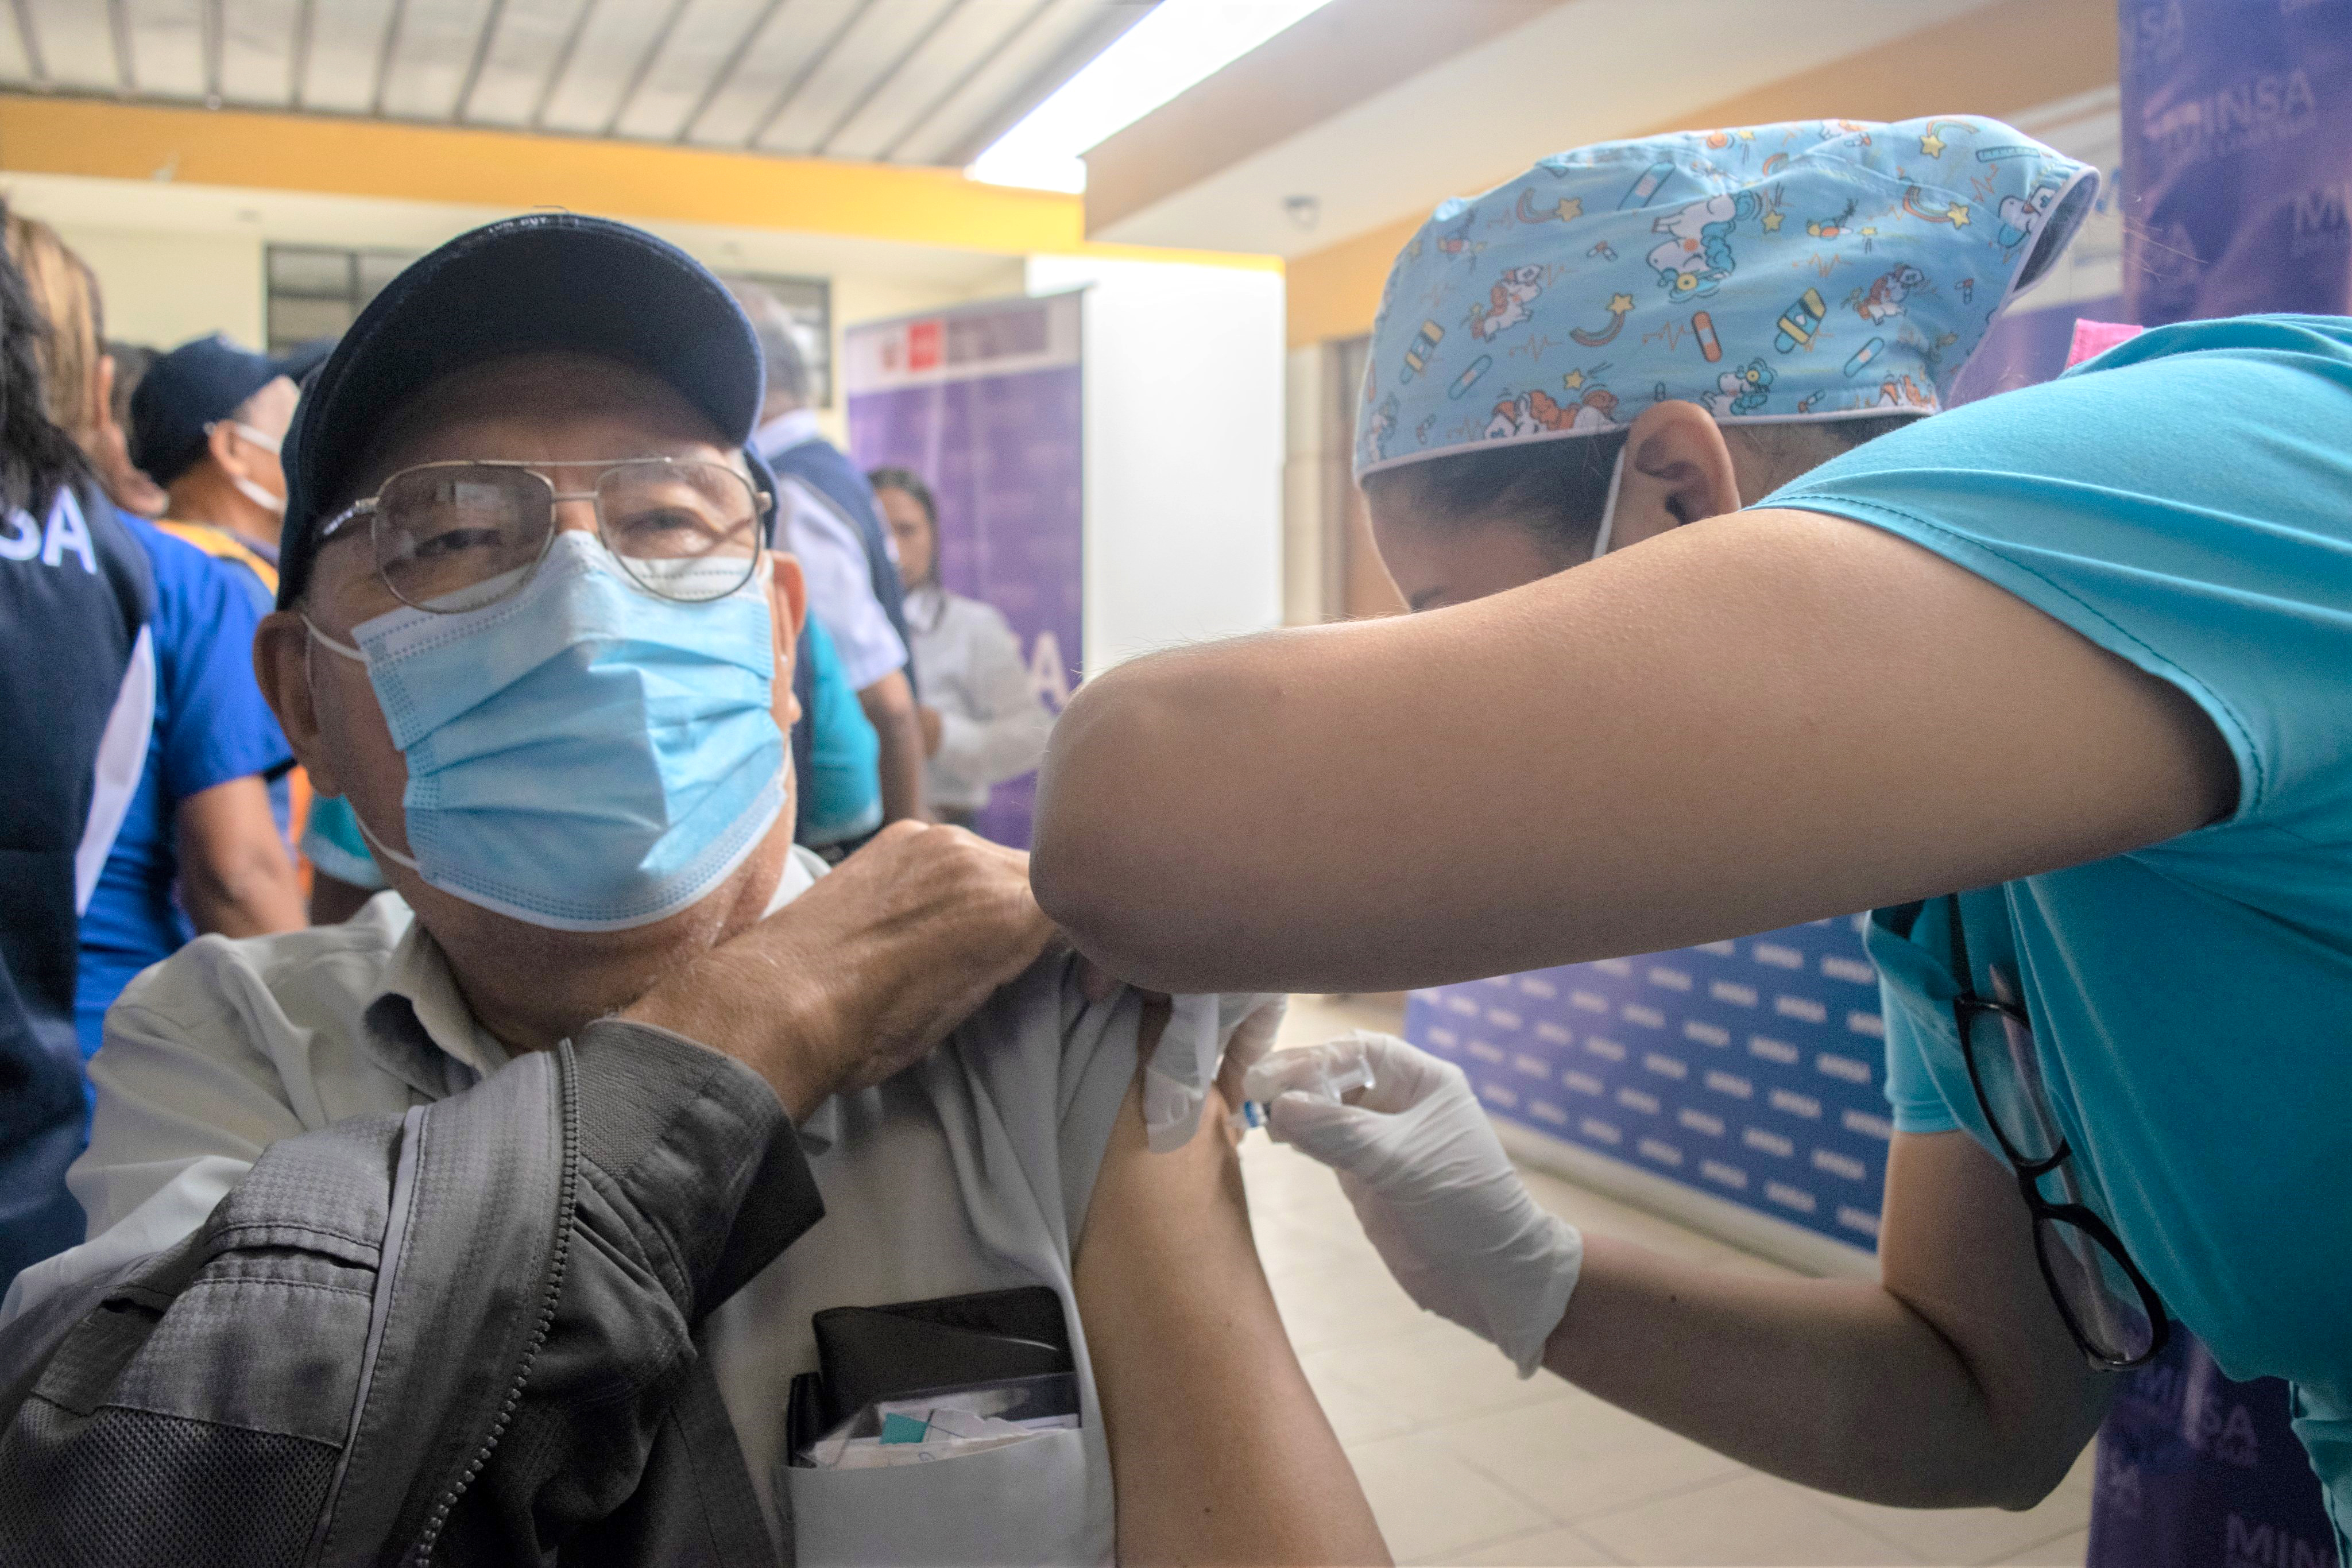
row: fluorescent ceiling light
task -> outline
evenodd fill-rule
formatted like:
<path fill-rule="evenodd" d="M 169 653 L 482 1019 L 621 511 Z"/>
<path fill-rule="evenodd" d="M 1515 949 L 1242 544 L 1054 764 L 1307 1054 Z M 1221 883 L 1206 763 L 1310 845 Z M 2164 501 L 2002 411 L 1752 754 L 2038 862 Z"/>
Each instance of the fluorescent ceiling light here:
<path fill-rule="evenodd" d="M 991 183 L 1078 193 L 1086 188 L 1083 153 L 1317 10 L 1330 0 L 1161 0 L 1150 12 L 986 150 L 965 171 L 972 178 Z"/>

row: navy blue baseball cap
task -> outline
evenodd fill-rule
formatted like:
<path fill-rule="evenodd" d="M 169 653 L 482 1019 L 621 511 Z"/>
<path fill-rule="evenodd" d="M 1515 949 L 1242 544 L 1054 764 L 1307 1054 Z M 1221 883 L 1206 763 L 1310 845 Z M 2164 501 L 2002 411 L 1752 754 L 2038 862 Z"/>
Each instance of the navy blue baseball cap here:
<path fill-rule="evenodd" d="M 352 497 L 356 465 L 386 419 L 432 384 L 474 365 L 517 353 L 562 350 L 604 357 L 651 374 L 708 416 L 731 445 L 748 443 L 765 399 L 763 369 L 756 334 L 739 305 L 715 276 L 683 251 L 641 230 L 610 220 L 563 213 L 537 213 L 498 221 L 457 237 L 405 268 L 373 298 L 307 383 L 283 450 L 288 486 L 278 603 L 289 607 L 305 591 L 320 526 Z M 754 476 L 772 494 L 772 483 L 754 457 Z"/>
<path fill-rule="evenodd" d="M 153 361 L 133 393 L 131 407 L 131 460 L 161 485 L 171 486 L 205 455 L 210 426 L 226 418 L 257 392 L 283 373 L 276 362 L 216 334 L 181 345 Z"/>

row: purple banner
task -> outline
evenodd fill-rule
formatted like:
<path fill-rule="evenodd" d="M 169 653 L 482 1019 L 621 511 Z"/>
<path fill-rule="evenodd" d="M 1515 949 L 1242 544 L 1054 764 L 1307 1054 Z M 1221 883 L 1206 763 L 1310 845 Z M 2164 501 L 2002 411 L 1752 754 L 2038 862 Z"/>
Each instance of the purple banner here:
<path fill-rule="evenodd" d="M 2126 225 L 2125 295 L 2130 319 L 2150 326 L 2183 319 L 2263 312 L 2347 313 L 2352 302 L 2352 6 L 2342 0 L 2124 0 L 2119 11 Z"/>
<path fill-rule="evenodd" d="M 927 481 L 938 500 L 941 578 L 947 591 L 988 603 L 1006 616 L 1040 696 L 1057 713 L 1077 681 L 1082 636 L 1082 442 L 1076 295 L 961 308 L 954 312 L 851 329 L 846 338 L 847 417 L 852 452 L 861 469 L 901 465 Z M 1030 841 L 1035 780 L 1034 773 L 996 787 L 974 827 L 994 841 L 1026 849 Z"/>
<path fill-rule="evenodd" d="M 2125 236 L 2121 319 L 2149 325 L 2249 313 L 2352 311 L 2352 5 L 2341 0 L 2122 0 L 2119 9 Z M 2274 1379 L 2239 1385 L 2221 1375 L 2205 1348 L 2176 1325 L 2173 1343 L 2153 1364 L 2132 1375 L 2102 1429 L 2088 1562 L 2095 1568 L 2338 1568 L 2318 1481 L 2289 1426 L 2289 1391 Z"/>
<path fill-rule="evenodd" d="M 2153 1363 L 2128 1375 L 2101 1431 L 2087 1563 L 2096 1568 L 2339 1568 L 2316 1475 L 2292 1429 L 2288 1385 L 2273 1378 L 2239 1384 L 2223 1376 L 2202 1343 L 2176 1325 L 2169 1345 Z"/>

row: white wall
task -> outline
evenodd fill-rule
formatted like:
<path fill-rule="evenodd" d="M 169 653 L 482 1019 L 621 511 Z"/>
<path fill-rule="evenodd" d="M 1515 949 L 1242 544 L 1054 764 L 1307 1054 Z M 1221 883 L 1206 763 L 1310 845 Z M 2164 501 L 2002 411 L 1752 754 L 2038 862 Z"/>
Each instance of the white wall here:
<path fill-rule="evenodd" d="M 157 231 L 60 224 L 60 235 L 89 266 L 101 283 L 106 332 L 110 339 L 165 348 L 217 330 L 247 345 L 260 346 L 264 337 L 264 286 L 262 241 L 242 235 L 162 234 Z M 26 206 L 28 215 L 40 215 L 37 208 Z"/>
<path fill-rule="evenodd" d="M 1282 278 L 1264 270 L 1071 256 L 1032 256 L 1026 277 L 1032 294 L 1085 286 L 1085 668 L 1091 673 L 1160 646 L 1276 626 L 1282 622 L 1285 320 Z"/>

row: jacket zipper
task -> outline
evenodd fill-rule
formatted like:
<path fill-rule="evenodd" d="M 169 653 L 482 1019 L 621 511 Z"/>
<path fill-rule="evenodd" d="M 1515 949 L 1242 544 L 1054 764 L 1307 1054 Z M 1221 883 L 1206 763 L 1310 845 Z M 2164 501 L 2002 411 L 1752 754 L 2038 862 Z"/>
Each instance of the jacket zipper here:
<path fill-rule="evenodd" d="M 414 1568 L 425 1568 L 452 1511 L 490 1458 L 517 1411 L 538 1353 L 551 1332 L 567 1268 L 569 1234 L 575 1207 L 579 1139 L 574 1060 L 569 1040 L 556 1047 L 562 1131 L 557 1228 L 536 1321 L 499 1409 L 483 1440 L 465 1469 L 437 1499 L 418 1538 L 403 1562 Z"/>

